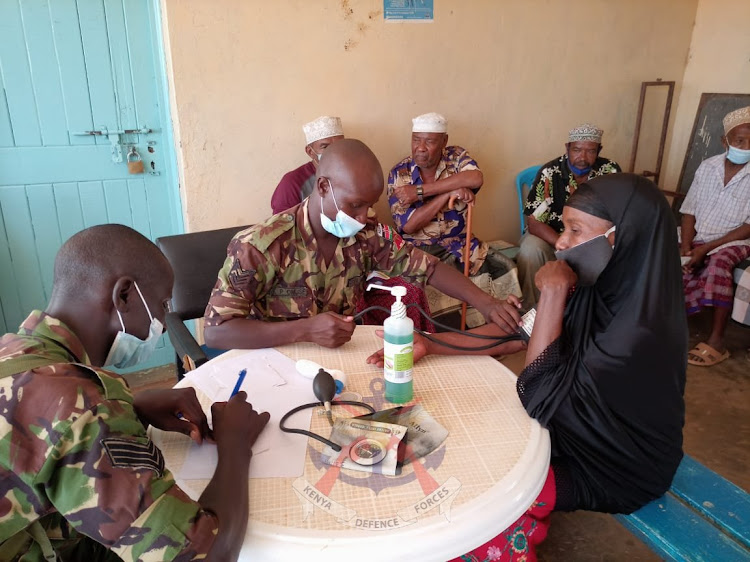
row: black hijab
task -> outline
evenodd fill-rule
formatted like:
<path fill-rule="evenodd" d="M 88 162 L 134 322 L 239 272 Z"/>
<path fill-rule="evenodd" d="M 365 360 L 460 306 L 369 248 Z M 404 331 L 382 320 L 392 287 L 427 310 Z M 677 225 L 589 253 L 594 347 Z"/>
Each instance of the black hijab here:
<path fill-rule="evenodd" d="M 676 224 L 664 196 L 651 181 L 633 174 L 610 174 L 584 182 L 566 204 L 616 224 L 614 253 L 594 286 L 577 288 L 566 306 L 562 336 L 520 375 L 517 387 L 528 413 L 550 429 L 560 508 L 620 512 L 630 512 L 666 492 L 682 456 L 683 397 L 687 354 L 687 334 Z"/>

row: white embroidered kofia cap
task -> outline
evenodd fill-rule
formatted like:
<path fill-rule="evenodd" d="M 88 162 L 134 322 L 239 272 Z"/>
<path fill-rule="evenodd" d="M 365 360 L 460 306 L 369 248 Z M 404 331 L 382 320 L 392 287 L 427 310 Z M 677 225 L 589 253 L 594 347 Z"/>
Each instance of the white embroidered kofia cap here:
<path fill-rule="evenodd" d="M 729 133 L 734 128 L 743 124 L 750 124 L 750 105 L 733 111 L 727 114 L 723 119 L 723 123 L 725 135 Z"/>
<path fill-rule="evenodd" d="M 569 131 L 569 142 L 588 141 L 601 144 L 601 140 L 603 135 L 603 130 L 589 123 L 586 123 L 574 128 Z"/>
<path fill-rule="evenodd" d="M 337 136 L 344 136 L 341 118 L 332 116 L 322 116 L 302 126 L 306 139 L 308 145 L 321 139 Z"/>
<path fill-rule="evenodd" d="M 447 119 L 443 116 L 434 112 L 420 115 L 412 119 L 413 127 L 411 132 L 438 133 L 447 133 Z"/>

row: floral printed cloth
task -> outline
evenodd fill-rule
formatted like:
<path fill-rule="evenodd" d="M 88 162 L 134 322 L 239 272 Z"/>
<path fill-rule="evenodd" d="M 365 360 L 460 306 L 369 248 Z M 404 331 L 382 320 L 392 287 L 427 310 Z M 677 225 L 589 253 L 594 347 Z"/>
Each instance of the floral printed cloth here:
<path fill-rule="evenodd" d="M 457 558 L 453 562 L 493 562 L 497 561 L 506 562 L 533 562 L 537 560 L 536 548 L 546 537 L 549 525 L 549 517 L 555 506 L 556 490 L 553 469 L 550 467 L 544 487 L 535 501 L 524 514 L 509 527 L 494 538 L 477 548 Z"/>

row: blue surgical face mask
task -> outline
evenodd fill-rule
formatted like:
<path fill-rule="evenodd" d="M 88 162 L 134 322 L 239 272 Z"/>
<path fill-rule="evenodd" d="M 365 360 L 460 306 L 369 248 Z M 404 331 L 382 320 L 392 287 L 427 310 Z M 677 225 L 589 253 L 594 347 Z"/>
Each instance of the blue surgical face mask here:
<path fill-rule="evenodd" d="M 603 234 L 575 246 L 555 252 L 556 259 L 566 261 L 578 277 L 577 286 L 590 286 L 594 284 L 609 262 L 613 253 L 613 246 L 611 246 L 607 237 L 612 232 L 616 230 L 615 225 Z"/>
<path fill-rule="evenodd" d="M 589 173 L 591 169 L 591 165 L 585 168 L 578 168 L 574 166 L 569 160 L 568 165 L 572 172 L 573 171 L 575 175 L 580 176 L 581 176 L 585 175 Z"/>
<path fill-rule="evenodd" d="M 747 164 L 750 160 L 750 150 L 743 150 L 728 144 L 727 159 L 731 162 L 735 164 L 742 165 Z"/>
<path fill-rule="evenodd" d="M 364 228 L 365 224 L 361 223 L 339 209 L 335 197 L 332 184 L 329 178 L 329 184 L 334 204 L 337 210 L 336 219 L 332 220 L 321 211 L 320 218 L 322 227 L 329 233 L 340 238 L 347 238 L 352 236 Z"/>
<path fill-rule="evenodd" d="M 120 312 L 116 309 L 122 328 L 117 334 L 104 363 L 117 368 L 124 368 L 132 366 L 146 360 L 153 352 L 163 332 L 163 326 L 161 322 L 152 316 L 138 285 L 134 283 L 140 297 L 151 321 L 147 338 L 142 340 L 131 334 L 127 334 Z"/>

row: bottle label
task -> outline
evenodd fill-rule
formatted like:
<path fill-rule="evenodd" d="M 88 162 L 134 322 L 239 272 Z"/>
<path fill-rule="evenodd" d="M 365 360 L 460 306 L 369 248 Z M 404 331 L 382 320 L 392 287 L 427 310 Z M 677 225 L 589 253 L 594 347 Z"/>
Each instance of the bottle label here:
<path fill-rule="evenodd" d="M 406 383 L 412 380 L 413 356 L 413 346 L 411 343 L 407 344 L 397 344 L 386 342 L 384 344 L 384 375 L 386 381 L 396 383 Z"/>

